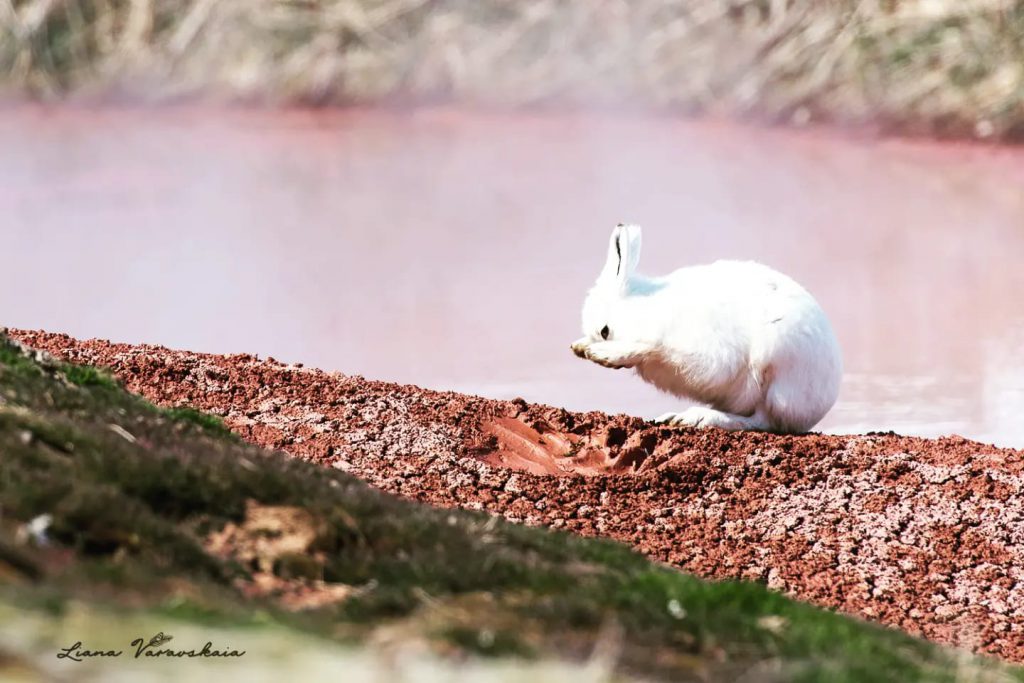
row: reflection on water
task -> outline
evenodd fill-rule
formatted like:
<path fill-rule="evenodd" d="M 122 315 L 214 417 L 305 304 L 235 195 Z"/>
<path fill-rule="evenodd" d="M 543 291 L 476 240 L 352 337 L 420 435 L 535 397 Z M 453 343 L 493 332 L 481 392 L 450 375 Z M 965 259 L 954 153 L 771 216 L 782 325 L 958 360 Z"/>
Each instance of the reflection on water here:
<path fill-rule="evenodd" d="M 1024 153 L 962 146 L 867 140 L 647 118 L 468 114 L 450 111 L 368 112 L 49 111 L 20 107 L 0 112 L 1 322 L 11 325 L 217 352 L 246 351 L 367 376 L 562 405 L 651 416 L 679 405 L 627 373 L 605 370 L 571 356 L 583 295 L 601 265 L 608 231 L 619 220 L 646 226 L 642 269 L 653 273 L 722 257 L 759 259 L 795 277 L 812 291 L 832 318 L 844 349 L 847 374 L 839 403 L 821 427 L 829 431 L 888 430 L 931 435 L 954 432 L 1007 445 L 1024 445 L 1024 197 Z"/>

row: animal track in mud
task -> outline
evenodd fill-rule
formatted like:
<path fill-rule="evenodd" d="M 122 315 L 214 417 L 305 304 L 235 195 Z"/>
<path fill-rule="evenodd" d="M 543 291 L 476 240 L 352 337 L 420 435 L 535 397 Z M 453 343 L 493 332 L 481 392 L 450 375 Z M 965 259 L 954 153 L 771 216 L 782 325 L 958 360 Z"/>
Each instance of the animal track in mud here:
<path fill-rule="evenodd" d="M 609 427 L 592 436 L 579 434 L 556 426 L 545 420 L 536 420 L 531 424 L 519 417 L 498 417 L 481 424 L 481 430 L 488 437 L 487 442 L 471 452 L 474 457 L 492 466 L 524 471 L 531 474 L 561 476 L 630 473 L 649 468 L 654 463 L 650 459 L 658 439 L 652 430 L 644 430 L 628 435 L 625 429 L 615 426 Z"/>
<path fill-rule="evenodd" d="M 564 476 L 598 470 L 609 458 L 607 450 L 587 444 L 584 438 L 574 434 L 558 431 L 547 425 L 532 427 L 519 418 L 500 417 L 480 425 L 481 429 L 489 438 L 490 449 L 475 454 L 477 458 L 492 466 L 521 470 L 532 474 Z"/>

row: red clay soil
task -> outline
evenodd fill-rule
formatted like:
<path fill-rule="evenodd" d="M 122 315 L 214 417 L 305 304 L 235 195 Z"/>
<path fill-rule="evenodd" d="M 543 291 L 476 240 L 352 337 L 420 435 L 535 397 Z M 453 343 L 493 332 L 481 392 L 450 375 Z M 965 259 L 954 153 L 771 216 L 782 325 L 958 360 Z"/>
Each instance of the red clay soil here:
<path fill-rule="evenodd" d="M 1024 663 L 1024 453 L 952 437 L 935 440 L 884 434 L 848 436 L 790 436 L 667 428 L 638 419 L 432 391 L 313 370 L 246 355 L 217 356 L 19 331 L 11 336 L 67 360 L 106 366 L 130 389 L 161 405 L 189 404 L 219 415 L 246 440 L 351 473 L 383 490 L 435 505 L 487 510 L 514 521 L 615 538 L 699 576 L 758 580 L 800 599 L 877 621 L 940 641 Z"/>

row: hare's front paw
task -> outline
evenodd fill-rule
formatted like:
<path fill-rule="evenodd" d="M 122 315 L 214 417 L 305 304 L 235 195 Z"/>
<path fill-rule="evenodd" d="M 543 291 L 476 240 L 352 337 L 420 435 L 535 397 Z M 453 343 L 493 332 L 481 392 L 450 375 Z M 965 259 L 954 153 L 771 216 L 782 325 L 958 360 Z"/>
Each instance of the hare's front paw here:
<path fill-rule="evenodd" d="M 578 356 L 586 359 L 605 367 L 616 369 L 635 367 L 651 350 L 649 346 L 641 343 L 618 341 L 592 341 L 580 340 L 572 345 L 573 352 Z"/>
<path fill-rule="evenodd" d="M 628 354 L 624 354 L 620 344 L 605 341 L 591 343 L 586 350 L 586 358 L 597 364 L 607 368 L 618 369 L 630 366 L 631 359 Z"/>
<path fill-rule="evenodd" d="M 571 349 L 576 356 L 580 358 L 587 359 L 587 353 L 589 344 L 587 340 L 583 339 L 575 342 L 571 345 Z"/>
<path fill-rule="evenodd" d="M 597 365 L 616 370 L 635 367 L 647 351 L 646 347 L 635 343 L 619 341 L 596 341 L 587 345 L 585 358 L 594 361 Z"/>

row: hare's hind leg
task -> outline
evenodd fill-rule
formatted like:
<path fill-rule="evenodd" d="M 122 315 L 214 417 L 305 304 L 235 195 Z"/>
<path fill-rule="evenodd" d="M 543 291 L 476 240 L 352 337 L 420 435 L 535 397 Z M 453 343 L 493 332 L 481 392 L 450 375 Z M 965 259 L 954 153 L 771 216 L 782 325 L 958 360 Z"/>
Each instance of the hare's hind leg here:
<path fill-rule="evenodd" d="M 700 428 L 716 427 L 732 431 L 748 430 L 755 431 L 766 431 L 771 429 L 767 420 L 760 411 L 750 416 L 735 415 L 704 406 L 695 406 L 681 412 L 665 414 L 654 420 L 659 423 Z"/>

